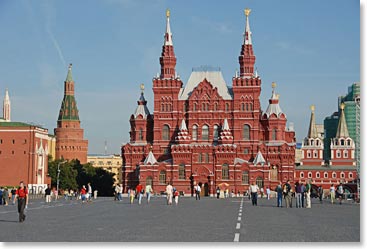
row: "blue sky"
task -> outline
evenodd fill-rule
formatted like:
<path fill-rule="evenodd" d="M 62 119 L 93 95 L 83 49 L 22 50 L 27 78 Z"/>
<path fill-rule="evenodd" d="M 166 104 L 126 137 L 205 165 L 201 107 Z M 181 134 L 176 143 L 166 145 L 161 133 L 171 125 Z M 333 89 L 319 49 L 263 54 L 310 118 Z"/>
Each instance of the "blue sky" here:
<path fill-rule="evenodd" d="M 324 117 L 337 110 L 337 96 L 346 94 L 348 86 L 360 80 L 360 2 L 355 0 L 301 1 L 286 0 L 282 1 L 265 0 L 233 1 L 178 1 L 150 0 L 143 1 L 123 0 L 57 1 L 1 0 L 0 8 L 0 91 L 3 96 L 5 87 L 9 88 L 12 105 L 12 120 L 38 123 L 44 125 L 53 134 L 63 94 L 63 83 L 66 77 L 68 63 L 73 63 L 73 75 L 76 85 L 76 97 L 85 136 L 89 141 L 89 153 L 103 153 L 106 139 L 109 153 L 119 153 L 121 144 L 129 141 L 129 117 L 134 112 L 141 82 L 146 85 L 145 95 L 151 112 L 153 107 L 152 79 L 160 69 L 159 60 L 165 27 L 165 9 L 171 8 L 171 26 L 177 61 L 176 68 L 185 84 L 193 67 L 203 65 L 220 66 L 228 86 L 238 66 L 238 62 L 245 22 L 243 11 L 245 7 L 251 8 L 250 22 L 258 72 L 262 78 L 261 105 L 265 111 L 271 92 L 271 81 L 277 82 L 281 106 L 289 121 L 294 123 L 298 142 L 307 134 L 310 113 L 309 105 L 316 104 L 316 122 L 322 124 Z"/>

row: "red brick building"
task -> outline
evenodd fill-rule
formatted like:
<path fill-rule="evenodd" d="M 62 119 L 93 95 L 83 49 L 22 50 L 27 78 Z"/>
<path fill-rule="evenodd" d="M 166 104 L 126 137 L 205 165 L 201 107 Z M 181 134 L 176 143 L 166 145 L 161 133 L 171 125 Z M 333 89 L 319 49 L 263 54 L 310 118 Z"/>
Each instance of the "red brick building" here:
<path fill-rule="evenodd" d="M 83 138 L 84 134 L 84 130 L 80 127 L 79 112 L 76 103 L 74 92 L 74 81 L 72 77 L 72 66 L 70 63 L 69 67 L 67 77 L 64 83 L 64 95 L 60 110 L 58 119 L 57 124 L 57 128 L 54 130 L 56 138 L 56 159 L 63 159 L 67 160 L 78 159 L 82 164 L 87 163 L 88 141 Z"/>
<path fill-rule="evenodd" d="M 354 182 L 357 177 L 355 158 L 355 144 L 353 140 L 349 135 L 344 112 L 344 104 L 341 104 L 339 122 L 335 138 L 332 139 L 330 147 L 331 151 L 331 159 L 328 164 L 323 161 L 324 141 L 317 136 L 316 126 L 314 114 L 314 106 L 311 107 L 312 112 L 311 113 L 310 124 L 308 134 L 302 144 L 302 157 L 300 166 L 296 167 L 295 174 L 295 180 L 303 182 L 310 178 L 312 181 L 314 185 L 321 186 L 325 189 L 329 189 L 331 184 L 337 185 L 341 182 L 346 183 Z"/>
<path fill-rule="evenodd" d="M 261 186 L 274 188 L 279 181 L 294 180 L 295 142 L 295 133 L 292 126 L 286 127 L 287 119 L 279 104 L 279 96 L 275 91 L 276 84 L 272 83 L 273 91 L 266 111 L 262 111 L 260 100 L 262 82 L 254 67 L 256 58 L 254 53 L 249 21 L 250 9 L 245 9 L 246 23 L 244 37 L 239 58 L 240 72 L 232 76 L 232 85 L 228 86 L 219 69 L 210 67 L 194 68 L 185 86 L 176 72 L 176 59 L 170 26 L 170 16 L 168 10 L 166 29 L 160 60 L 161 72 L 153 80 L 154 104 L 154 116 L 149 111 L 142 91 L 135 113 L 130 117 L 130 142 L 122 146 L 123 168 L 123 182 L 126 187 L 134 187 L 140 181 L 143 185 L 152 184 L 155 191 L 164 191 L 167 182 L 171 182 L 178 190 L 187 193 L 193 192 L 193 186 L 197 183 L 201 184 L 205 195 L 213 194 L 218 185 L 225 183 L 230 191 L 241 192 L 247 191 L 251 182 L 256 182 Z"/>
<path fill-rule="evenodd" d="M 24 181 L 28 188 L 36 192 L 42 192 L 47 185 L 51 183 L 51 179 L 48 175 L 48 140 L 49 142 L 48 130 L 38 126 L 19 122 L 0 122 L 0 186 L 18 186 L 20 181 Z"/>

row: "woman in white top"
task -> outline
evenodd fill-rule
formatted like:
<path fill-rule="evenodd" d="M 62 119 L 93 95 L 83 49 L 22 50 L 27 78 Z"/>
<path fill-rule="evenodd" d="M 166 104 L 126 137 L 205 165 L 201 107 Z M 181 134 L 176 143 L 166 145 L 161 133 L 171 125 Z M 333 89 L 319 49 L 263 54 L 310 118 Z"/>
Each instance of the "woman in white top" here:
<path fill-rule="evenodd" d="M 335 189 L 334 184 L 331 184 L 330 190 L 330 194 L 331 204 L 333 204 L 335 200 Z"/>

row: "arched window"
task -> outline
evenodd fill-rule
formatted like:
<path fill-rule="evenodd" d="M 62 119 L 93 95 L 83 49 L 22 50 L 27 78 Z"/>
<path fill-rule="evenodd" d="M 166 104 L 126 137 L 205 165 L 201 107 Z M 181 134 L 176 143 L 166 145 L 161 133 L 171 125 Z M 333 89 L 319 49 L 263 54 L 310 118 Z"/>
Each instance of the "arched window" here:
<path fill-rule="evenodd" d="M 246 105 L 246 111 L 249 111 L 249 107 L 247 102 Z"/>
<path fill-rule="evenodd" d="M 345 175 L 343 171 L 341 174 L 340 172 L 340 177 L 343 178 L 345 178 Z"/>
<path fill-rule="evenodd" d="M 257 177 L 256 180 L 256 186 L 257 184 L 259 188 L 262 188 L 264 184 L 263 183 L 263 178 L 261 177 Z"/>
<path fill-rule="evenodd" d="M 164 125 L 162 131 L 162 140 L 169 140 L 170 129 L 168 125 Z"/>
<path fill-rule="evenodd" d="M 337 150 L 336 152 L 336 156 L 337 158 L 341 158 L 341 154 L 340 150 Z"/>
<path fill-rule="evenodd" d="M 216 125 L 214 125 L 213 132 L 213 137 L 214 141 L 217 141 L 218 139 L 218 126 Z"/>
<path fill-rule="evenodd" d="M 209 154 L 207 153 L 205 153 L 205 163 L 209 163 Z"/>
<path fill-rule="evenodd" d="M 222 167 L 222 180 L 228 180 L 229 178 L 229 165 L 227 164 L 223 164 Z"/>
<path fill-rule="evenodd" d="M 202 111 L 205 111 L 205 103 L 202 103 Z"/>
<path fill-rule="evenodd" d="M 310 171 L 308 174 L 308 178 L 312 178 L 312 173 Z"/>
<path fill-rule="evenodd" d="M 138 138 L 139 140 L 143 140 L 143 129 L 141 128 L 139 129 Z"/>
<path fill-rule="evenodd" d="M 347 145 L 350 146 L 351 146 L 351 140 L 349 139 L 347 139 Z"/>
<path fill-rule="evenodd" d="M 318 156 L 317 150 L 314 150 L 313 153 L 313 157 L 315 158 L 319 157 Z"/>
<path fill-rule="evenodd" d="M 197 140 L 197 133 L 198 127 L 195 125 L 194 124 L 192 131 L 192 138 L 193 140 Z"/>
<path fill-rule="evenodd" d="M 243 139 L 246 140 L 250 140 L 250 126 L 246 124 L 243 126 Z"/>
<path fill-rule="evenodd" d="M 162 184 L 166 184 L 166 171 L 165 170 L 161 170 L 159 174 L 159 183 Z"/>
<path fill-rule="evenodd" d="M 226 103 L 225 106 L 225 111 L 228 112 L 229 110 L 229 103 Z"/>
<path fill-rule="evenodd" d="M 193 106 L 193 111 L 196 111 L 197 109 L 197 103 L 194 103 Z"/>
<path fill-rule="evenodd" d="M 334 171 L 332 174 L 332 178 L 336 178 L 336 173 Z"/>
<path fill-rule="evenodd" d="M 202 128 L 202 140 L 208 140 L 209 138 L 209 127 L 206 125 L 205 124 Z"/>
<path fill-rule="evenodd" d="M 324 178 L 328 178 L 328 173 L 326 172 L 324 172 Z"/>
<path fill-rule="evenodd" d="M 153 178 L 150 176 L 149 175 L 146 179 L 146 185 L 150 185 L 153 186 Z"/>
<path fill-rule="evenodd" d="M 180 180 L 184 180 L 185 178 L 185 165 L 184 164 L 180 164 L 179 167 L 179 178 Z"/>
<path fill-rule="evenodd" d="M 316 174 L 316 178 L 320 178 L 320 173 L 318 171 Z"/>
<path fill-rule="evenodd" d="M 307 158 L 311 158 L 311 151 L 309 150 L 307 150 Z"/>
<path fill-rule="evenodd" d="M 353 178 L 353 173 L 351 172 L 349 172 L 349 178 Z"/>
<path fill-rule="evenodd" d="M 199 153 L 198 156 L 198 163 L 201 163 L 202 161 L 202 153 Z"/>
<path fill-rule="evenodd" d="M 274 129 L 272 131 L 272 140 L 276 140 L 277 138 L 277 131 L 278 130 Z"/>
<path fill-rule="evenodd" d="M 242 184 L 249 184 L 249 176 L 248 171 L 243 171 L 242 174 Z"/>
<path fill-rule="evenodd" d="M 245 106 L 244 108 L 245 104 L 243 103 L 241 103 L 241 111 L 244 111 L 245 110 Z"/>
<path fill-rule="evenodd" d="M 214 103 L 214 111 L 217 111 L 218 107 L 218 104 L 216 103 Z"/>
<path fill-rule="evenodd" d="M 253 110 L 253 106 L 251 102 L 249 105 L 249 110 L 252 111 Z"/>
<path fill-rule="evenodd" d="M 304 178 L 304 173 L 302 171 L 300 174 L 300 178 Z"/>
<path fill-rule="evenodd" d="M 340 145 L 344 146 L 345 145 L 344 140 L 345 139 L 341 139 L 340 141 Z"/>

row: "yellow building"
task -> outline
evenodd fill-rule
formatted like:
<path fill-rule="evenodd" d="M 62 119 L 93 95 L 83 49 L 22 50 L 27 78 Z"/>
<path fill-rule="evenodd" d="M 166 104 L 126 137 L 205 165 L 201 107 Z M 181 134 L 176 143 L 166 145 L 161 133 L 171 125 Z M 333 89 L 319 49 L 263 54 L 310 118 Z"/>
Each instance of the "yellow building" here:
<path fill-rule="evenodd" d="M 107 171 L 114 174 L 115 183 L 122 183 L 122 159 L 120 155 L 105 155 L 91 154 L 87 156 L 87 162 L 91 164 L 94 167 L 98 167 L 102 168 Z"/>
<path fill-rule="evenodd" d="M 56 156 L 56 136 L 49 134 L 48 135 L 49 138 L 48 143 L 48 155 L 52 156 L 52 160 L 55 160 Z"/>

